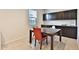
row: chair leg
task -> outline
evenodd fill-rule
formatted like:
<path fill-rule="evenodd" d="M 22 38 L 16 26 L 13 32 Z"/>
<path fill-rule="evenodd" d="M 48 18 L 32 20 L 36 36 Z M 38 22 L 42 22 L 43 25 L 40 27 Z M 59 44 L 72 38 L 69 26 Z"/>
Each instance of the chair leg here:
<path fill-rule="evenodd" d="M 46 43 L 48 46 L 48 39 L 46 37 Z"/>
<path fill-rule="evenodd" d="M 40 43 L 40 51 L 42 48 L 42 40 Z"/>
<path fill-rule="evenodd" d="M 35 40 L 35 48 L 36 46 L 36 38 Z"/>

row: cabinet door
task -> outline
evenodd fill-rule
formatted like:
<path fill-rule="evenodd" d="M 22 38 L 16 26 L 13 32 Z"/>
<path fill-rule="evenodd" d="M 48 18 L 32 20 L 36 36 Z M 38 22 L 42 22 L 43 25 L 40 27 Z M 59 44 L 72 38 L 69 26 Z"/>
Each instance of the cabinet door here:
<path fill-rule="evenodd" d="M 76 40 L 77 37 L 76 33 L 77 35 L 76 30 L 77 32 L 76 28 L 66 28 L 64 29 L 65 35 L 66 37 L 75 38 Z"/>
<path fill-rule="evenodd" d="M 54 13 L 50 13 L 46 14 L 43 14 L 43 20 L 47 21 L 52 20 L 56 20 L 56 14 Z"/>
<path fill-rule="evenodd" d="M 64 19 L 69 19 L 69 11 L 65 11 L 64 14 L 64 16 L 65 14 Z"/>
<path fill-rule="evenodd" d="M 64 12 L 58 12 L 56 15 L 56 19 L 59 20 L 63 20 L 64 18 Z"/>
<path fill-rule="evenodd" d="M 43 21 L 46 21 L 46 14 L 43 14 Z"/>
<path fill-rule="evenodd" d="M 52 13 L 48 14 L 48 19 L 51 20 L 56 20 L 56 13 Z"/>
<path fill-rule="evenodd" d="M 64 14 L 65 15 L 64 18 L 66 19 L 70 19 L 68 20 L 72 19 L 76 19 L 77 17 L 77 10 L 68 10 L 70 11 L 65 11 Z"/>
<path fill-rule="evenodd" d="M 66 17 L 67 15 L 67 19 L 74 19 L 74 11 L 68 11 Z"/>
<path fill-rule="evenodd" d="M 77 28 L 75 27 L 68 27 L 60 26 L 56 26 L 57 29 L 61 29 L 62 31 L 62 36 L 72 38 L 77 39 Z M 58 34 L 59 36 L 59 33 Z"/>
<path fill-rule="evenodd" d="M 69 13 L 71 14 L 71 18 L 73 19 L 77 19 L 77 10 L 73 10 Z"/>
<path fill-rule="evenodd" d="M 62 27 L 62 35 L 66 37 L 77 39 L 77 28 L 73 27 L 75 28 L 71 27 Z"/>

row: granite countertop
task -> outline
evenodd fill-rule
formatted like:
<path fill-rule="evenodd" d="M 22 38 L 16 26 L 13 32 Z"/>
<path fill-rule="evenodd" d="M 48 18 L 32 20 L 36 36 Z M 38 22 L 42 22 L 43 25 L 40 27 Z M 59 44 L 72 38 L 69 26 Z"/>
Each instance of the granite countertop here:
<path fill-rule="evenodd" d="M 42 25 L 45 26 L 57 26 L 68 27 L 76 27 L 78 26 L 66 25 Z"/>

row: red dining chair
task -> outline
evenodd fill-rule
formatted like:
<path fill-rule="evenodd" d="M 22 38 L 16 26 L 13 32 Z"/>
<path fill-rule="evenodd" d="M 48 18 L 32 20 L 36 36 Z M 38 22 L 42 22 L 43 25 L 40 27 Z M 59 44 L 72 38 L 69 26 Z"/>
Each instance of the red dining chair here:
<path fill-rule="evenodd" d="M 42 41 L 46 40 L 46 44 L 48 44 L 47 35 L 45 35 L 41 32 L 41 28 L 34 28 L 33 32 L 34 30 L 35 42 L 35 47 L 36 45 L 36 41 L 37 39 L 40 44 L 40 50 L 42 47 Z"/>

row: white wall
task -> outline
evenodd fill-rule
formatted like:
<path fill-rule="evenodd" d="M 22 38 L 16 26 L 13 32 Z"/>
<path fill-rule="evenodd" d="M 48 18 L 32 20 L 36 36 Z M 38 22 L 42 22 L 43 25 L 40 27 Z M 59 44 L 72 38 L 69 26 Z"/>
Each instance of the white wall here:
<path fill-rule="evenodd" d="M 78 29 L 77 32 L 77 40 L 79 45 L 79 10 L 78 8 L 77 20 L 77 25 Z"/>
<path fill-rule="evenodd" d="M 74 20 L 54 20 L 52 21 L 44 21 L 44 24 L 47 25 L 63 25 L 72 26 L 76 26 L 76 21 Z"/>
<path fill-rule="evenodd" d="M 76 26 L 76 21 L 74 20 L 69 19 L 71 20 L 58 20 L 48 21 L 44 21 L 44 24 L 49 25 L 60 25 L 65 24 L 69 26 Z M 48 9 L 44 10 L 44 13 L 48 13 L 55 12 L 64 11 L 69 10 L 71 9 Z"/>
<path fill-rule="evenodd" d="M 42 23 L 43 25 L 43 14 L 44 10 L 40 9 L 38 9 L 37 12 L 37 24 L 40 28 L 41 26 Z"/>
<path fill-rule="evenodd" d="M 0 33 L 1 31 L 4 38 L 3 41 L 4 39 L 5 44 L 13 41 L 18 40 L 24 37 L 26 37 L 26 33 L 28 38 L 28 33 L 27 35 L 28 31 L 28 23 L 27 19 L 28 21 L 27 16 L 27 12 L 28 14 L 27 10 L 21 9 L 16 9 L 18 10 L 14 9 L 8 9 L 10 10 L 6 9 L 8 10 L 4 9 L 1 9 L 0 12 Z"/>
<path fill-rule="evenodd" d="M 1 42 L 1 31 L 0 34 L 0 51 L 1 49 L 1 45 L 2 47 Z"/>

